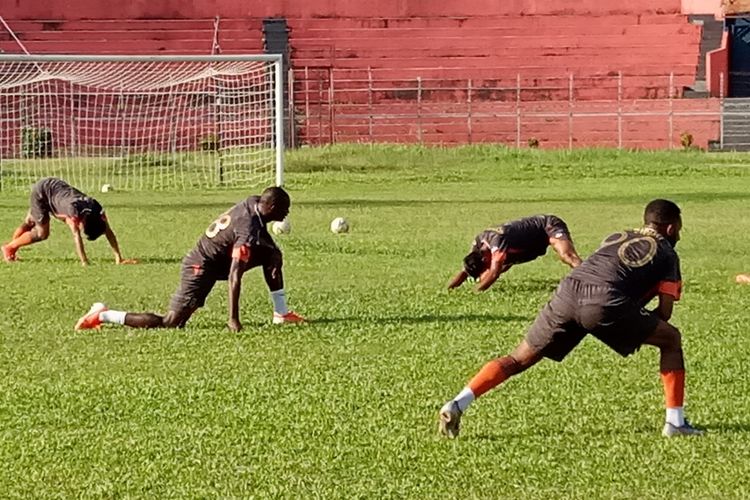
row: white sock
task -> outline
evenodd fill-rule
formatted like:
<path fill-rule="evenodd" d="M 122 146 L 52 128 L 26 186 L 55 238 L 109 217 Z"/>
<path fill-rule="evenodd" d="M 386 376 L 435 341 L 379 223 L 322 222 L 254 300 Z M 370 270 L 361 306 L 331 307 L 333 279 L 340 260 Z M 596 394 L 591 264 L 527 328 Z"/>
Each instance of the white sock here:
<path fill-rule="evenodd" d="M 100 321 L 107 323 L 119 324 L 123 325 L 125 320 L 126 312 L 124 311 L 120 311 L 108 310 L 100 313 L 99 316 Z"/>
<path fill-rule="evenodd" d="M 473 392 L 469 387 L 465 387 L 454 399 L 462 413 L 468 408 L 470 404 L 474 401 L 475 397 Z"/>
<path fill-rule="evenodd" d="M 273 304 L 274 313 L 284 315 L 288 313 L 288 309 L 285 292 L 283 288 L 278 290 L 270 292 L 270 294 Z"/>
<path fill-rule="evenodd" d="M 684 412 L 683 407 L 677 407 L 673 408 L 666 408 L 666 422 L 678 427 L 684 426 Z"/>

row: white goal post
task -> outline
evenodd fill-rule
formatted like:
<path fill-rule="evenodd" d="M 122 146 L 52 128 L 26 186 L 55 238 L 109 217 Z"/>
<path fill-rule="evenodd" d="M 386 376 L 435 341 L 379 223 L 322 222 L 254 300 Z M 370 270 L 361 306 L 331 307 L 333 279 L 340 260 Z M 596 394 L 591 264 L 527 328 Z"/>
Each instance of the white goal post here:
<path fill-rule="evenodd" d="M 107 183 L 115 190 L 164 190 L 224 187 L 229 188 L 259 187 L 284 183 L 284 81 L 281 55 L 204 56 L 0 55 L 0 191 L 26 191 L 39 177 L 58 176 L 83 190 L 97 190 Z"/>

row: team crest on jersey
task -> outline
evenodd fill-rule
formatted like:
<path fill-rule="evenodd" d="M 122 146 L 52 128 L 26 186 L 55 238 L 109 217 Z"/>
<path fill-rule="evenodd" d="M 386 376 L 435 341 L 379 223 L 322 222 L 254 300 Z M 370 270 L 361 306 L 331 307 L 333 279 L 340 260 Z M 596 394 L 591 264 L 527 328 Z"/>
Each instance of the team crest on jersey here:
<path fill-rule="evenodd" d="M 618 256 L 622 263 L 632 268 L 642 267 L 652 261 L 657 252 L 658 245 L 656 240 L 650 236 L 642 236 L 624 242 L 618 249 Z"/>

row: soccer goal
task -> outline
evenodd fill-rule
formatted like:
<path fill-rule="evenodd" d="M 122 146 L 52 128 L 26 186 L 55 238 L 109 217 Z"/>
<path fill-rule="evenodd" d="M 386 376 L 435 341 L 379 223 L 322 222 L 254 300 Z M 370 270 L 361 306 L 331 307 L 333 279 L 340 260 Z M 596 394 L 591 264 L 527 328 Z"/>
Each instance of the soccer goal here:
<path fill-rule="evenodd" d="M 4 191 L 25 190 L 40 177 L 57 176 L 84 190 L 96 190 L 107 183 L 116 190 L 168 190 L 223 187 L 258 187 L 283 184 L 283 82 L 281 55 L 223 56 L 42 56 L 0 55 L 0 189 Z"/>

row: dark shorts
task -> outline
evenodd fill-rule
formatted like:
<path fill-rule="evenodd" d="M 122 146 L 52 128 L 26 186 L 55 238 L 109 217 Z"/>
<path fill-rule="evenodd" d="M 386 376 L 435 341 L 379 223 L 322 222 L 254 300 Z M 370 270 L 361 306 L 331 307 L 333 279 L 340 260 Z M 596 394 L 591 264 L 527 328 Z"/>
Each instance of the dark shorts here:
<path fill-rule="evenodd" d="M 51 209 L 45 184 L 48 180 L 44 179 L 33 185 L 30 196 L 30 206 L 29 213 L 31 217 L 36 223 L 45 224 L 49 222 L 50 220 Z"/>
<path fill-rule="evenodd" d="M 216 274 L 206 270 L 198 265 L 183 261 L 181 271 L 181 275 L 180 284 L 170 300 L 169 310 L 178 313 L 185 311 L 193 311 L 203 306 L 208 295 L 219 278 Z"/>
<path fill-rule="evenodd" d="M 622 297 L 614 290 L 607 287 L 584 284 L 569 278 L 562 281 L 552 298 L 539 314 L 524 338 L 530 346 L 549 359 L 560 361 L 589 333 L 597 338 L 622 356 L 627 356 L 638 350 L 643 343 L 655 330 L 660 320 L 656 313 L 648 311 Z"/>
<path fill-rule="evenodd" d="M 180 284 L 170 300 L 169 310 L 178 313 L 185 311 L 193 311 L 204 306 L 207 297 L 217 281 L 223 281 L 228 279 L 229 263 L 218 266 L 224 269 L 223 273 L 214 269 L 207 269 L 197 262 L 201 260 L 197 253 L 192 252 L 182 261 Z M 281 253 L 277 247 L 260 245 L 251 247 L 252 260 L 246 264 L 248 269 L 259 266 L 281 266 Z"/>

